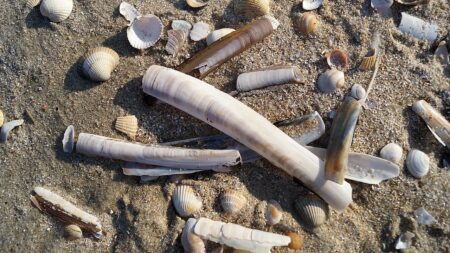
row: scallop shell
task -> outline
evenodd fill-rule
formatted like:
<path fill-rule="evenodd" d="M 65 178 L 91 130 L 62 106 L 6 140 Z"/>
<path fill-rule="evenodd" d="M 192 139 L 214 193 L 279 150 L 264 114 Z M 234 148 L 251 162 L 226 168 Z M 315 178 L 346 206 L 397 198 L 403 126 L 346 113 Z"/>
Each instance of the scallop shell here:
<path fill-rule="evenodd" d="M 201 253 L 205 253 L 206 251 L 205 246 L 205 242 L 198 236 L 193 232 L 195 226 L 197 222 L 197 220 L 193 218 L 189 218 L 185 224 L 185 225 L 182 232 L 181 239 L 182 244 L 184 251 L 184 252 Z"/>
<path fill-rule="evenodd" d="M 318 23 L 317 16 L 314 14 L 310 12 L 305 12 L 307 13 L 304 13 L 298 18 L 297 25 L 298 30 L 302 33 L 307 35 L 315 32 Z"/>
<path fill-rule="evenodd" d="M 98 47 L 91 50 L 85 55 L 83 64 L 82 66 L 83 74 L 91 80 L 99 82 L 108 80 L 111 76 L 112 71 L 116 68 L 119 63 L 119 55 L 113 50 L 109 48 L 105 47 Z"/>
<path fill-rule="evenodd" d="M 343 72 L 336 69 L 330 69 L 332 70 L 328 70 L 320 75 L 318 81 L 318 88 L 323 92 L 327 93 L 332 92 L 339 88 L 343 87 L 343 86 L 345 82 L 345 77 Z"/>
<path fill-rule="evenodd" d="M 351 91 L 351 96 L 357 100 L 359 100 L 363 99 L 366 95 L 366 91 L 361 85 L 357 84 L 356 84 L 352 86 Z"/>
<path fill-rule="evenodd" d="M 186 0 L 186 2 L 190 7 L 195 8 L 200 8 L 205 6 L 209 3 L 206 2 L 202 2 L 197 0 Z"/>
<path fill-rule="evenodd" d="M 163 30 L 163 26 L 161 20 L 157 16 L 150 14 L 138 17 L 133 21 L 131 25 L 127 30 L 127 36 L 128 40 L 132 47 L 139 49 L 145 49 L 150 47 L 154 45 L 160 38 L 162 34 Z"/>
<path fill-rule="evenodd" d="M 20 119 L 22 120 L 16 120 L 10 121 L 4 124 L 1 129 L 0 132 L 0 143 L 2 143 L 6 142 L 9 135 L 9 132 L 16 127 L 22 125 L 24 122 L 24 120 Z"/>
<path fill-rule="evenodd" d="M 186 31 L 182 30 L 169 30 L 168 33 L 168 39 L 167 43 L 165 47 L 166 52 L 174 56 L 175 56 L 182 47 L 186 40 L 187 36 Z"/>
<path fill-rule="evenodd" d="M 41 0 L 27 0 L 26 5 L 27 8 L 31 8 L 30 9 L 35 7 L 40 4 Z"/>
<path fill-rule="evenodd" d="M 299 250 L 302 248 L 303 248 L 304 243 L 303 239 L 298 233 L 294 232 L 288 232 L 287 235 L 288 236 L 291 238 L 291 241 L 288 246 L 291 249 L 295 250 Z"/>
<path fill-rule="evenodd" d="M 402 149 L 398 144 L 394 143 L 389 143 L 381 149 L 380 153 L 380 157 L 384 159 L 388 160 L 394 163 L 399 163 L 401 159 L 403 154 L 403 150 Z"/>
<path fill-rule="evenodd" d="M 81 228 L 78 226 L 73 224 L 71 225 L 65 226 L 64 231 L 64 236 L 65 236 L 67 240 L 73 241 L 74 240 L 81 239 L 83 236 Z"/>
<path fill-rule="evenodd" d="M 72 153 L 74 148 L 75 140 L 75 131 L 73 125 L 69 125 L 65 131 L 64 136 L 62 141 L 63 147 L 63 151 L 67 153 Z"/>
<path fill-rule="evenodd" d="M 138 122 L 137 118 L 133 115 L 128 115 L 130 116 L 125 116 L 119 117 L 116 119 L 115 128 L 117 131 L 124 133 L 132 139 L 134 140 L 136 136 L 138 128 Z"/>
<path fill-rule="evenodd" d="M 326 56 L 328 65 L 333 68 L 334 67 L 345 68 L 343 69 L 347 68 L 347 67 L 349 63 L 349 59 L 346 52 L 340 49 L 335 49 L 330 52 L 329 52 L 324 56 Z"/>
<path fill-rule="evenodd" d="M 306 226 L 312 229 L 324 224 L 328 217 L 328 211 L 329 213 L 328 207 L 325 202 L 320 199 L 316 197 L 303 197 L 296 201 L 296 207 L 299 213 L 301 219 Z"/>
<path fill-rule="evenodd" d="M 279 203 L 278 202 L 274 200 L 269 200 L 271 201 L 268 201 L 265 214 L 266 223 L 271 226 L 277 224 L 281 221 L 283 212 L 281 207 Z"/>
<path fill-rule="evenodd" d="M 193 25 L 193 29 L 191 30 L 190 35 L 191 40 L 195 41 L 199 41 L 206 38 L 210 32 L 210 27 L 207 23 L 203 22 L 198 22 Z"/>
<path fill-rule="evenodd" d="M 223 28 L 214 31 L 208 34 L 207 38 L 206 39 L 207 45 L 209 45 L 223 37 L 229 34 L 230 33 L 235 31 L 235 29 L 229 28 Z"/>
<path fill-rule="evenodd" d="M 181 30 L 186 31 L 186 34 L 190 34 L 189 33 L 192 28 L 192 25 L 188 22 L 184 20 L 173 20 L 171 26 L 172 29 L 175 30 Z"/>
<path fill-rule="evenodd" d="M 406 165 L 408 170 L 414 177 L 419 178 L 423 177 L 424 176 L 428 173 L 429 169 L 429 165 L 430 161 L 428 156 L 423 152 L 419 150 L 413 149 L 408 154 L 406 160 Z"/>
<path fill-rule="evenodd" d="M 42 2 L 40 6 L 40 11 L 43 16 L 47 17 L 53 22 L 60 22 L 68 18 L 72 11 L 73 7 L 73 0 L 42 0 Z"/>
<path fill-rule="evenodd" d="M 240 210 L 245 206 L 247 201 L 245 197 L 240 193 L 238 191 L 231 189 L 225 190 L 221 197 L 221 205 L 225 213 L 232 214 L 236 213 Z"/>
<path fill-rule="evenodd" d="M 305 10 L 313 10 L 318 8 L 323 4 L 323 0 L 303 0 L 302 3 L 302 8 Z"/>
<path fill-rule="evenodd" d="M 0 110 L 0 127 L 2 127 L 4 123 L 4 115 L 2 110 Z"/>
<path fill-rule="evenodd" d="M 270 11 L 270 0 L 234 0 L 234 11 L 237 16 L 245 17 L 246 18 L 250 18 L 267 15 Z"/>
<path fill-rule="evenodd" d="M 196 197 L 194 191 L 190 186 L 184 185 L 180 185 L 176 187 L 176 188 L 172 198 L 173 203 L 178 214 L 183 217 L 187 217 L 192 215 L 200 210 L 202 206 L 202 201 Z"/>

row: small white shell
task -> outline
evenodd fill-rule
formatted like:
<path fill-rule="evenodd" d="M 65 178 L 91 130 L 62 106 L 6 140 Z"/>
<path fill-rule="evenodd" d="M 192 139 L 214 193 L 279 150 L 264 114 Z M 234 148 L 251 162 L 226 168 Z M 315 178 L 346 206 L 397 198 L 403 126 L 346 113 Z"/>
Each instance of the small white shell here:
<path fill-rule="evenodd" d="M 406 165 L 408 170 L 414 177 L 419 178 L 423 177 L 424 176 L 428 173 L 429 169 L 429 163 L 430 161 L 428 156 L 423 152 L 419 150 L 413 149 L 408 154 L 406 160 Z"/>
<path fill-rule="evenodd" d="M 267 15 L 270 11 L 270 0 L 234 0 L 233 4 L 234 6 L 234 11 L 236 15 L 245 18 L 250 18 Z"/>
<path fill-rule="evenodd" d="M 450 62 L 449 53 L 446 41 L 441 41 L 438 46 L 436 50 L 434 56 L 438 59 L 441 64 L 448 65 Z"/>
<path fill-rule="evenodd" d="M 362 99 L 366 96 L 366 92 L 364 88 L 360 85 L 358 84 L 356 84 L 352 86 L 351 91 L 351 96 L 358 100 Z"/>
<path fill-rule="evenodd" d="M 126 116 L 118 117 L 116 120 L 115 127 L 117 131 L 124 133 L 132 139 L 135 139 L 138 128 L 138 122 L 137 118 L 133 115 L 128 115 L 130 116 Z"/>
<path fill-rule="evenodd" d="M 246 198 L 240 193 L 239 192 L 232 189 L 228 189 L 222 194 L 221 199 L 221 204 L 223 209 L 225 213 L 232 214 L 236 213 L 243 208 L 246 204 Z"/>
<path fill-rule="evenodd" d="M 75 240 L 80 239 L 83 237 L 82 231 L 80 227 L 76 225 L 72 224 L 71 225 L 65 226 L 64 231 L 64 236 L 65 236 L 67 240 L 71 241 Z"/>
<path fill-rule="evenodd" d="M 190 36 L 191 40 L 195 41 L 199 41 L 206 38 L 210 32 L 210 27 L 207 23 L 203 22 L 198 22 L 194 24 L 193 27 L 192 31 L 190 32 Z"/>
<path fill-rule="evenodd" d="M 230 33 L 235 31 L 235 29 L 229 28 L 223 28 L 214 31 L 208 34 L 207 38 L 206 39 L 207 45 L 209 45 L 223 37 L 229 34 Z"/>
<path fill-rule="evenodd" d="M 127 36 L 128 40 L 132 47 L 139 49 L 145 49 L 150 47 L 154 45 L 160 38 L 162 34 L 163 30 L 163 26 L 161 20 L 157 16 L 150 14 L 138 17 L 133 21 L 131 25 L 127 30 Z"/>
<path fill-rule="evenodd" d="M 187 217 L 192 215 L 200 210 L 202 206 L 202 204 L 201 200 L 196 197 L 194 191 L 190 186 L 184 185 L 180 185 L 176 187 L 176 188 L 172 198 L 173 203 L 178 214 L 183 217 Z"/>
<path fill-rule="evenodd" d="M 97 47 L 88 52 L 86 55 L 82 66 L 83 74 L 87 77 L 94 81 L 100 82 L 110 79 L 112 73 L 119 63 L 119 55 L 113 50 L 109 48 L 105 47 Z"/>
<path fill-rule="evenodd" d="M 313 10 L 318 8 L 323 4 L 323 0 L 303 0 L 302 4 L 302 8 L 305 10 Z"/>
<path fill-rule="evenodd" d="M 431 42 L 435 41 L 438 35 L 438 26 L 424 21 L 416 17 L 403 12 L 400 14 L 402 15 L 401 22 L 399 28 L 402 33 L 410 34 L 418 39 L 427 40 Z"/>
<path fill-rule="evenodd" d="M 371 0 L 371 4 L 372 8 L 376 9 L 378 11 L 383 13 L 391 7 L 393 3 L 393 0 Z"/>
<path fill-rule="evenodd" d="M 69 125 L 65 131 L 64 136 L 62 141 L 63 147 L 63 151 L 67 153 L 72 153 L 74 148 L 75 140 L 75 131 L 73 125 Z"/>
<path fill-rule="evenodd" d="M 384 159 L 388 160 L 394 163 L 399 163 L 401 159 L 403 154 L 403 150 L 402 149 L 398 144 L 394 143 L 389 143 L 381 149 L 380 153 L 380 157 Z"/>
<path fill-rule="evenodd" d="M 73 8 L 73 0 L 42 0 L 42 2 L 40 6 L 40 11 L 43 16 L 47 17 L 53 22 L 60 22 L 68 18 L 68 17 L 71 13 Z"/>
<path fill-rule="evenodd" d="M 174 56 L 175 56 L 182 47 L 186 40 L 187 36 L 186 31 L 182 30 L 169 30 L 168 33 L 168 39 L 167 43 L 165 47 L 166 52 Z"/>
<path fill-rule="evenodd" d="M 301 197 L 296 203 L 296 207 L 302 220 L 307 227 L 311 228 L 315 228 L 325 223 L 328 217 L 328 207 L 325 202 L 320 199 L 316 197 Z"/>
<path fill-rule="evenodd" d="M 122 2 L 119 7 L 119 11 L 122 16 L 128 21 L 131 22 L 138 17 L 141 16 L 140 12 L 132 5 L 126 2 Z"/>
<path fill-rule="evenodd" d="M 187 36 L 189 34 L 191 29 L 192 29 L 192 25 L 188 22 L 184 20 L 173 20 L 171 26 L 173 30 L 181 30 L 186 31 Z"/>
<path fill-rule="evenodd" d="M 344 74 L 343 72 L 336 69 L 330 69 L 332 70 L 328 70 L 320 75 L 318 81 L 318 88 L 323 92 L 327 93 L 332 92 L 339 88 L 343 87 L 344 83 L 345 83 Z"/>
<path fill-rule="evenodd" d="M 1 129 L 0 132 L 0 143 L 2 143 L 6 142 L 9 135 L 9 132 L 16 127 L 22 125 L 24 122 L 24 120 L 20 119 L 22 120 L 16 120 L 10 121 L 4 124 Z"/>
<path fill-rule="evenodd" d="M 27 0 L 26 5 L 27 8 L 31 8 L 30 9 L 35 7 L 40 4 L 41 0 Z"/>
<path fill-rule="evenodd" d="M 0 127 L 2 127 L 4 123 L 4 115 L 2 110 L 0 110 Z"/>
<path fill-rule="evenodd" d="M 269 200 L 271 201 L 268 201 L 265 214 L 266 223 L 270 226 L 277 224 L 281 221 L 283 212 L 281 207 L 279 203 L 278 202 L 274 200 Z"/>
<path fill-rule="evenodd" d="M 182 232 L 181 241 L 185 252 L 200 253 L 204 253 L 206 252 L 205 245 L 204 241 L 198 236 L 193 232 L 195 226 L 197 222 L 198 221 L 194 218 L 189 218 L 187 222 L 186 222 Z"/>
<path fill-rule="evenodd" d="M 197 0 L 186 0 L 186 2 L 190 7 L 195 8 L 200 8 L 205 6 L 209 3 L 207 2 L 201 2 Z"/>

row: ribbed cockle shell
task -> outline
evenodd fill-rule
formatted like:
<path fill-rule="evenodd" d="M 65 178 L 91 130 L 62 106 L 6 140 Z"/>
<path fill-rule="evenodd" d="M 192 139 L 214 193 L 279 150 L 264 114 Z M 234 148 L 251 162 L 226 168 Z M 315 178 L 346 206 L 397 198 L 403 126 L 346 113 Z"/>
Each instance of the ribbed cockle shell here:
<path fill-rule="evenodd" d="M 42 2 L 40 6 L 40 11 L 43 16 L 47 17 L 53 22 L 60 22 L 68 18 L 72 11 L 73 7 L 73 0 L 42 0 Z"/>
<path fill-rule="evenodd" d="M 27 8 L 31 8 L 30 9 L 35 7 L 40 4 L 41 0 L 27 0 L 26 5 Z"/>
<path fill-rule="evenodd" d="M 429 165 L 430 161 L 428 156 L 423 152 L 419 150 L 415 149 L 412 149 L 408 154 L 406 160 L 406 165 L 408 170 L 414 177 L 419 178 L 423 177 L 424 176 L 428 173 L 429 169 Z"/>
<path fill-rule="evenodd" d="M 242 194 L 237 191 L 232 189 L 229 189 L 224 191 L 221 197 L 221 204 L 223 209 L 225 213 L 232 214 L 236 213 L 242 209 L 246 204 L 247 200 L 246 199 Z"/>
<path fill-rule="evenodd" d="M 402 149 L 398 144 L 394 143 L 389 143 L 381 149 L 380 153 L 380 157 L 384 159 L 388 160 L 394 163 L 399 163 L 401 159 L 403 154 L 403 150 Z"/>
<path fill-rule="evenodd" d="M 234 11 L 236 15 L 245 18 L 251 18 L 265 15 L 269 14 L 270 10 L 270 0 L 234 0 Z"/>
<path fill-rule="evenodd" d="M 328 207 L 325 202 L 320 199 L 316 197 L 309 196 L 307 197 L 302 197 L 296 201 L 296 207 L 299 213 L 301 219 L 306 226 L 312 229 L 324 224 L 328 217 Z"/>
<path fill-rule="evenodd" d="M 137 118 L 133 115 L 118 117 L 115 124 L 115 126 L 116 130 L 126 134 L 128 136 L 132 139 L 135 139 L 138 128 L 138 122 Z"/>
<path fill-rule="evenodd" d="M 183 217 L 188 217 L 194 214 L 200 210 L 202 206 L 202 201 L 198 198 L 195 195 L 194 191 L 191 186 L 185 185 L 180 185 L 176 187 L 176 188 L 172 198 L 173 203 L 178 214 Z"/>
<path fill-rule="evenodd" d="M 318 88 L 323 92 L 327 93 L 335 91 L 335 90 L 344 86 L 345 81 L 343 72 L 336 69 L 330 69 L 332 70 L 328 70 L 319 76 L 318 83 Z"/>
<path fill-rule="evenodd" d="M 98 82 L 105 81 L 110 79 L 112 73 L 119 63 L 119 55 L 113 50 L 109 48 L 105 47 L 98 47 L 89 51 L 85 56 L 84 61 L 82 66 L 83 74 L 90 79 Z"/>

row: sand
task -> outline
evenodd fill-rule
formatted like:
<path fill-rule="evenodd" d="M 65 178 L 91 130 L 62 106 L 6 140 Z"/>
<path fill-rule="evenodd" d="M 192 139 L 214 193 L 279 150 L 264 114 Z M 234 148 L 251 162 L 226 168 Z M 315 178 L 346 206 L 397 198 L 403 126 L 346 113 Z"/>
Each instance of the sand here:
<path fill-rule="evenodd" d="M 118 13 L 119 0 L 111 1 L 75 1 L 73 11 L 68 19 L 58 24 L 52 23 L 41 15 L 38 8 L 27 9 L 23 1 L 4 1 L 0 17 L 1 35 L 0 39 L 1 71 L 0 107 L 8 120 L 24 118 L 25 124 L 12 132 L 7 144 L 0 144 L 0 232 L 0 251 L 6 252 L 182 252 L 179 236 L 185 221 L 176 214 L 170 200 L 176 183 L 167 178 L 141 185 L 138 178 L 125 176 L 121 172 L 122 162 L 63 153 L 61 141 L 65 128 L 72 124 L 78 133 L 85 132 L 123 139 L 127 138 L 113 129 L 115 117 L 131 114 L 136 115 L 140 124 L 137 141 L 144 143 L 156 143 L 215 134 L 217 130 L 168 105 L 145 103 L 140 86 L 143 73 L 152 64 L 174 67 L 206 46 L 206 42 L 189 42 L 177 57 L 169 56 L 164 50 L 167 32 L 153 48 L 140 52 L 129 45 L 126 36 L 127 21 Z M 267 39 L 226 63 L 204 80 L 225 92 L 233 91 L 238 73 L 276 64 L 291 64 L 299 66 L 305 79 L 305 84 L 288 84 L 240 94 L 237 98 L 273 122 L 317 111 L 325 120 L 328 132 L 313 145 L 326 147 L 332 120 L 327 116 L 338 106 L 353 84 L 368 85 L 372 71 L 363 72 L 357 69 L 361 58 L 367 52 L 372 34 L 377 30 L 381 35 L 383 58 L 379 73 L 369 99 L 373 106 L 361 113 L 352 145 L 353 151 L 376 155 L 386 143 L 395 142 L 402 146 L 404 153 L 399 177 L 377 185 L 367 185 L 351 181 L 354 202 L 341 214 L 332 212 L 328 222 L 313 233 L 300 226 L 300 219 L 293 202 L 309 192 L 300 183 L 264 160 L 243 166 L 230 173 L 223 174 L 208 172 L 186 177 L 181 183 L 191 184 L 203 201 L 203 208 L 198 215 L 218 220 L 233 222 L 252 228 L 281 233 L 288 227 L 300 232 L 305 241 L 304 252 L 394 252 L 397 237 L 408 230 L 415 234 L 412 245 L 417 252 L 448 252 L 450 243 L 449 180 L 448 150 L 435 139 L 422 121 L 411 110 L 411 104 L 420 98 L 426 100 L 449 118 L 449 78 L 444 69 L 433 57 L 432 45 L 398 32 L 400 12 L 405 11 L 440 26 L 440 39 L 447 33 L 450 9 L 446 0 L 433 0 L 427 5 L 408 7 L 393 3 L 393 19 L 384 19 L 370 7 L 370 1 L 329 1 L 314 13 L 318 14 L 320 24 L 316 35 L 308 37 L 300 35 L 293 27 L 293 19 L 303 11 L 299 1 L 278 0 L 272 3 L 272 13 L 281 23 L 280 27 Z M 62 237 L 63 225 L 53 218 L 39 212 L 28 200 L 34 186 L 43 186 L 63 196 L 85 210 L 99 217 L 107 234 L 100 242 L 89 237 L 69 243 Z M 238 28 L 246 23 L 234 15 L 231 1 L 210 1 L 209 5 L 198 11 L 188 9 L 183 1 L 129 1 L 142 13 L 151 13 L 161 17 L 166 31 L 173 19 L 185 19 L 191 22 L 204 21 L 216 29 L 225 27 Z M 78 71 L 80 57 L 88 50 L 101 45 L 110 47 L 120 53 L 120 63 L 109 81 L 96 83 L 83 78 Z M 320 93 L 315 83 L 320 73 L 329 69 L 321 52 L 340 47 L 348 52 L 350 60 L 345 87 L 331 94 Z M 220 193 L 227 188 L 240 188 L 248 201 L 246 208 L 235 217 L 227 217 L 222 213 L 218 200 Z M 415 179 L 405 170 L 404 159 L 408 151 L 414 148 L 420 149 L 431 157 L 430 173 L 421 179 Z M 276 199 L 285 211 L 281 224 L 270 228 L 265 225 L 263 213 L 265 201 Z M 419 207 L 425 207 L 437 221 L 431 225 L 419 225 L 412 212 Z M 277 248 L 272 252 L 289 252 L 284 248 Z"/>

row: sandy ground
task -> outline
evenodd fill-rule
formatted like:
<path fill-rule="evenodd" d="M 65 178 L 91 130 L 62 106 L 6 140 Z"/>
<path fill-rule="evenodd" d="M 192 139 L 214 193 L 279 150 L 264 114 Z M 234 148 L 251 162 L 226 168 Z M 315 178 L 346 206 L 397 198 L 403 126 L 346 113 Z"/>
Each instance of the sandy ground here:
<path fill-rule="evenodd" d="M 219 133 L 211 127 L 166 104 L 149 105 L 144 102 L 140 86 L 143 73 L 152 64 L 174 67 L 206 46 L 205 42 L 190 42 L 176 58 L 163 52 L 167 34 L 153 47 L 141 53 L 130 46 L 126 38 L 127 21 L 118 14 L 119 0 L 107 1 L 76 0 L 71 17 L 59 24 L 50 23 L 36 8 L 30 11 L 22 1 L 4 1 L 0 13 L 0 81 L 0 106 L 8 120 L 24 118 L 26 123 L 11 134 L 8 143 L 0 145 L 0 251 L 5 252 L 182 252 L 179 236 L 184 222 L 176 213 L 170 201 L 175 184 L 165 177 L 152 183 L 141 185 L 138 178 L 124 176 L 121 171 L 122 162 L 62 153 L 61 139 L 65 128 L 72 123 L 77 131 L 127 139 L 112 128 L 116 117 L 129 114 L 137 115 L 140 126 L 137 142 L 156 143 Z M 326 120 L 328 132 L 314 145 L 326 147 L 332 120 L 328 116 L 338 105 L 354 83 L 367 85 L 372 73 L 358 71 L 359 60 L 367 51 L 372 33 L 377 30 L 382 36 L 383 61 L 370 98 L 374 108 L 362 111 L 351 150 L 374 155 L 387 143 L 394 141 L 404 148 L 404 158 L 411 148 L 419 148 L 431 157 L 430 173 L 420 180 L 413 178 L 405 169 L 402 160 L 400 177 L 374 186 L 352 182 L 354 203 L 342 214 L 333 212 L 329 221 L 312 234 L 299 225 L 299 217 L 294 208 L 294 200 L 308 192 L 303 186 L 266 161 L 252 163 L 227 174 L 204 173 L 188 177 L 184 182 L 193 185 L 204 204 L 200 216 L 227 221 L 262 230 L 269 230 L 264 221 L 262 212 L 265 201 L 272 199 L 278 200 L 285 212 L 282 224 L 270 229 L 280 234 L 286 226 L 299 231 L 305 238 L 304 252 L 394 252 L 396 238 L 407 230 L 414 233 L 413 248 L 420 252 L 446 252 L 450 251 L 449 172 L 443 160 L 450 158 L 448 150 L 436 141 L 424 123 L 411 110 L 410 105 L 418 99 L 425 99 L 449 117 L 449 80 L 440 64 L 434 59 L 430 44 L 401 34 L 397 28 L 401 11 L 405 11 L 439 25 L 441 38 L 448 32 L 450 8 L 446 0 L 433 0 L 426 6 L 407 7 L 393 3 L 393 19 L 384 19 L 370 8 L 370 1 L 330 1 L 314 12 L 318 14 L 320 23 L 317 34 L 310 37 L 300 36 L 293 27 L 292 19 L 303 11 L 299 1 L 278 0 L 272 3 L 272 12 L 282 25 L 270 37 L 225 64 L 204 80 L 222 90 L 232 92 L 238 73 L 274 64 L 294 64 L 300 67 L 305 79 L 305 84 L 289 84 L 241 94 L 237 98 L 273 122 L 316 111 Z M 29 203 L 29 194 L 34 186 L 43 186 L 60 194 L 80 207 L 99 217 L 108 235 L 99 242 L 89 238 L 68 243 L 62 236 L 63 226 L 58 221 L 41 213 Z M 130 0 L 143 13 L 151 13 L 160 17 L 167 29 L 173 19 L 185 19 L 191 22 L 205 21 L 215 28 L 239 28 L 245 23 L 234 16 L 231 1 L 211 0 L 208 6 L 198 11 L 188 9 L 183 0 L 172 1 L 160 0 L 148 1 Z M 79 59 L 87 50 L 100 45 L 111 47 L 121 55 L 120 63 L 110 80 L 103 83 L 94 83 L 81 77 L 78 72 Z M 320 52 L 338 47 L 347 50 L 352 65 L 346 73 L 346 87 L 332 94 L 320 94 L 315 83 L 319 75 L 328 68 Z M 248 201 L 246 208 L 236 217 L 224 217 L 218 202 L 220 192 L 229 187 L 242 189 Z M 424 207 L 437 219 L 433 225 L 418 225 L 412 212 L 419 207 Z M 288 249 L 276 249 L 272 252 L 288 252 Z"/>

